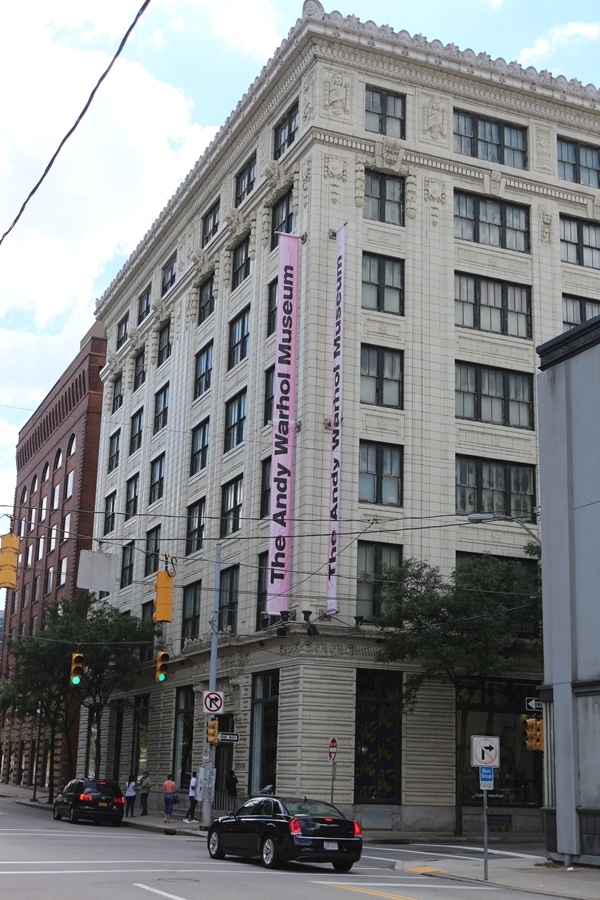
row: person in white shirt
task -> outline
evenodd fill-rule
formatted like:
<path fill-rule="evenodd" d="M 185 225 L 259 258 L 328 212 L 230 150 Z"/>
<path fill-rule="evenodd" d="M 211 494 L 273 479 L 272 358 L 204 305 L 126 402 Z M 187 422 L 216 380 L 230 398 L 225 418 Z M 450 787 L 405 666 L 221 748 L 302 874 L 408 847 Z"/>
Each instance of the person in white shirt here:
<path fill-rule="evenodd" d="M 189 805 L 185 818 L 182 820 L 186 824 L 198 824 L 198 820 L 195 817 L 195 812 L 197 803 L 196 790 L 197 782 L 196 771 L 193 771 L 190 781 L 188 793 Z"/>

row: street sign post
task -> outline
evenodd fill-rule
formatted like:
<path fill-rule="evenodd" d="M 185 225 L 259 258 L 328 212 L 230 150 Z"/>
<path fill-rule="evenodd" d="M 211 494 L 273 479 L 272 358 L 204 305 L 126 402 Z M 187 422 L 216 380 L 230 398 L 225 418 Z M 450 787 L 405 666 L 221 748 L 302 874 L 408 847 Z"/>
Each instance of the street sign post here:
<path fill-rule="evenodd" d="M 206 715 L 217 715 L 223 712 L 224 697 L 223 693 L 215 690 L 203 691 L 203 710 Z"/>
<path fill-rule="evenodd" d="M 493 789 L 494 785 L 494 768 L 491 766 L 480 766 L 479 771 L 480 789 L 484 791 Z"/>
<path fill-rule="evenodd" d="M 493 788 L 494 777 L 492 771 L 500 765 L 500 738 L 496 736 L 471 735 L 471 765 L 479 769 L 479 776 L 480 788 L 483 794 L 483 828 L 484 850 L 484 880 L 488 881 L 488 791 Z"/>
<path fill-rule="evenodd" d="M 536 698 L 527 697 L 525 704 L 526 711 L 535 712 L 540 712 L 543 710 L 543 706 L 542 701 Z"/>

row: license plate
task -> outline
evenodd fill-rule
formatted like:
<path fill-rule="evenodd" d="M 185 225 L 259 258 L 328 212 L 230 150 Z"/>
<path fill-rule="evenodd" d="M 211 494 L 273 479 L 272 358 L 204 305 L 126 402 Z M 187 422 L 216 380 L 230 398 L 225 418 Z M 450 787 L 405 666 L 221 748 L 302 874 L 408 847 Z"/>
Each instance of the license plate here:
<path fill-rule="evenodd" d="M 324 844 L 324 850 L 329 851 L 337 851 L 338 849 L 338 842 L 336 841 L 325 841 Z"/>
<path fill-rule="evenodd" d="M 106 802 L 99 802 L 98 805 L 100 807 L 107 807 L 108 805 L 108 803 Z"/>

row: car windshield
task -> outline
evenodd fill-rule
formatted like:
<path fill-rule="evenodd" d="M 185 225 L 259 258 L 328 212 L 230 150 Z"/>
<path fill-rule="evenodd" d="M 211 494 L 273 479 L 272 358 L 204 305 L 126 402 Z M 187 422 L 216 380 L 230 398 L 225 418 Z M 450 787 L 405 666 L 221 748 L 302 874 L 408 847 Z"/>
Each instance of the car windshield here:
<path fill-rule="evenodd" d="M 305 815 L 317 817 L 329 817 L 344 818 L 343 814 L 334 806 L 326 802 L 314 800 L 296 799 L 284 800 L 288 814 L 295 816 L 300 816 Z"/>
<path fill-rule="evenodd" d="M 119 785 L 113 782 L 101 781 L 90 781 L 92 780 L 84 782 L 84 793 L 93 793 L 97 792 L 112 797 L 119 797 L 122 792 Z"/>

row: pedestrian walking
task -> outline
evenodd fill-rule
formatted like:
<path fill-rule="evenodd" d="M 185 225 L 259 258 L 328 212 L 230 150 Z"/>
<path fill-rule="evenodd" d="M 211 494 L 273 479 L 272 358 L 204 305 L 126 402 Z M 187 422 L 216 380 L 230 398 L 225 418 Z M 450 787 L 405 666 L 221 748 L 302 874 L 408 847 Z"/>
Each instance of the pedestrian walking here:
<path fill-rule="evenodd" d="M 197 782 L 196 771 L 193 771 L 189 786 L 188 795 L 189 803 L 187 812 L 183 822 L 186 824 L 198 824 L 198 820 L 195 817 L 195 813 L 197 802 Z"/>
<path fill-rule="evenodd" d="M 177 795 L 177 787 L 173 777 L 172 773 L 169 773 L 163 785 L 164 818 L 164 823 L 168 824 L 172 815 L 174 802 Z"/>
<path fill-rule="evenodd" d="M 129 777 L 126 784 L 125 797 L 126 804 L 125 817 L 129 816 L 134 817 L 134 809 L 137 790 L 137 785 L 135 777 L 132 772 Z"/>
<path fill-rule="evenodd" d="M 224 784 L 227 797 L 227 807 L 228 811 L 234 811 L 236 806 L 237 790 L 237 786 L 238 780 L 233 769 L 230 769 Z"/>
<path fill-rule="evenodd" d="M 153 783 L 149 776 L 148 772 L 144 771 L 141 778 L 140 786 L 141 816 L 147 816 L 148 812 L 147 808 L 149 793 L 153 785 Z"/>

